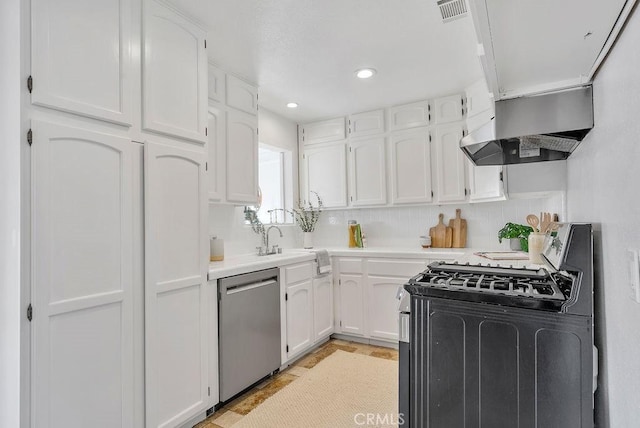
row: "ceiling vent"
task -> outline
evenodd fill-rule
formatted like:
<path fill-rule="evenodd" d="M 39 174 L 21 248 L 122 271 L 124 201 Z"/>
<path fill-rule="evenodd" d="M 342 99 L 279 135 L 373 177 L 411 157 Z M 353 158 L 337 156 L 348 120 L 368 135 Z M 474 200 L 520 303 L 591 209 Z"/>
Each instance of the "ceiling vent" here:
<path fill-rule="evenodd" d="M 444 23 L 466 16 L 468 11 L 467 6 L 465 0 L 438 0 L 437 3 L 439 7 L 443 21 Z"/>

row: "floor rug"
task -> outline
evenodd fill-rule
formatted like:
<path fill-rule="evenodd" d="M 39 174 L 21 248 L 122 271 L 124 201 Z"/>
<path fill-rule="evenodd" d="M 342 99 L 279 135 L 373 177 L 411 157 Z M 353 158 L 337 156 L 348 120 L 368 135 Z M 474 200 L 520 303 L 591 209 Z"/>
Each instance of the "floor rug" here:
<path fill-rule="evenodd" d="M 397 427 L 398 423 L 398 362 L 354 353 L 350 353 L 338 350 L 320 362 L 311 370 L 272 396 L 240 420 L 233 428 L 303 428 Z"/>

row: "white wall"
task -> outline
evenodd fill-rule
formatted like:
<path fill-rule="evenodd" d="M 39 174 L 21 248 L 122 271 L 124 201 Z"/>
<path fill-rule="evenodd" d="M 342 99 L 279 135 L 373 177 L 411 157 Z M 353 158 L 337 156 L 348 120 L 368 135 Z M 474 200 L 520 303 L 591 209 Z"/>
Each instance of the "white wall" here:
<path fill-rule="evenodd" d="M 462 208 L 462 217 L 468 220 L 468 239 L 467 246 L 480 249 L 508 249 L 508 242 L 498 243 L 497 232 L 508 222 L 516 222 L 526 224 L 526 215 L 543 211 L 558 213 L 562 221 L 565 211 L 562 194 L 550 198 L 525 200 L 512 200 L 500 202 L 443 206 L 422 206 L 395 208 L 371 208 L 324 211 L 321 215 L 314 237 L 315 247 L 346 247 L 348 243 L 347 238 L 347 220 L 354 219 L 359 221 L 367 237 L 369 247 L 401 247 L 410 248 L 419 246 L 419 236 L 428 233 L 428 228 L 436 225 L 440 211 L 445 214 L 445 221 L 455 216 L 455 208 Z M 260 245 L 260 237 L 252 232 L 250 227 L 244 224 L 243 208 L 218 205 L 210 205 L 209 216 L 210 232 L 225 239 L 225 255 L 247 254 L 255 251 L 255 247 Z M 285 238 L 278 238 L 276 231 L 272 231 L 271 239 L 284 248 L 298 248 L 302 246 L 302 235 L 298 226 L 281 226 Z"/>
<path fill-rule="evenodd" d="M 532 213 L 539 215 L 542 210 L 560 214 L 561 221 L 565 213 L 562 194 L 550 198 L 538 199 L 524 199 L 474 204 L 359 209 L 327 211 L 322 214 L 314 238 L 314 243 L 320 246 L 344 246 L 348 245 L 347 221 L 352 219 L 358 221 L 367 237 L 368 247 L 417 247 L 419 243 L 419 235 L 428 235 L 428 229 L 438 224 L 438 214 L 443 212 L 446 223 L 455 216 L 455 208 L 461 208 L 463 218 L 467 219 L 468 228 L 467 247 L 481 249 L 508 249 L 508 242 L 498 243 L 497 232 L 508 222 L 526 224 L 526 215 Z"/>
<path fill-rule="evenodd" d="M 20 423 L 20 318 L 21 313 L 20 288 L 20 146 L 21 139 L 20 110 L 20 89 L 23 82 L 20 67 L 20 0 L 1 0 L 0 5 L 0 57 L 2 61 L 0 68 L 0 303 L 0 427 L 18 427 Z"/>
<path fill-rule="evenodd" d="M 291 160 L 292 164 L 291 173 L 292 194 L 294 195 L 294 201 L 297 200 L 298 190 L 298 154 L 297 131 L 297 124 L 277 114 L 263 108 L 259 110 L 259 142 L 262 143 L 288 150 L 292 153 Z"/>
<path fill-rule="evenodd" d="M 571 156 L 568 163 L 568 216 L 571 221 L 593 222 L 596 230 L 596 338 L 601 348 L 600 383 L 596 407 L 598 427 L 627 427 L 638 426 L 640 419 L 640 306 L 629 298 L 629 270 L 626 260 L 626 248 L 640 249 L 640 181 L 637 175 L 640 162 L 640 66 L 640 11 L 637 6 L 619 39 L 595 78 L 594 91 L 595 127 Z"/>

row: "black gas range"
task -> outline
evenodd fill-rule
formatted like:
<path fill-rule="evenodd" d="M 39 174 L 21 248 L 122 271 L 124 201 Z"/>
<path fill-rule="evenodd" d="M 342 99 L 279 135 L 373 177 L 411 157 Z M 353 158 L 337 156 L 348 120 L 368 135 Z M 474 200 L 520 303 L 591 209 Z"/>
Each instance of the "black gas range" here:
<path fill-rule="evenodd" d="M 593 331 L 593 257 L 591 224 L 562 224 L 556 234 L 548 236 L 543 255 L 547 267 L 529 268 L 435 262 L 405 285 L 400 307 L 400 411 L 403 415 L 404 427 L 532 427 L 593 427 L 594 360 Z"/>

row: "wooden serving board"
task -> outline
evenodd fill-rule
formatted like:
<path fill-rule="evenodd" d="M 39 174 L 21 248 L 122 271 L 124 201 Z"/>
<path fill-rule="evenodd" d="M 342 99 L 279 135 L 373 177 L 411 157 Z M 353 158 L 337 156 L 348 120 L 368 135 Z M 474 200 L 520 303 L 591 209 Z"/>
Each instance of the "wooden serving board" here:
<path fill-rule="evenodd" d="M 461 209 L 456 209 L 456 218 L 449 220 L 449 226 L 452 230 L 452 242 L 451 247 L 456 248 L 466 248 L 467 232 L 467 223 L 466 219 L 461 218 Z"/>
<path fill-rule="evenodd" d="M 438 224 L 434 227 L 430 228 L 430 235 L 432 242 L 432 248 L 447 248 L 451 247 L 452 237 L 452 230 L 444 224 L 444 214 L 440 213 L 439 216 L 439 220 Z"/>

